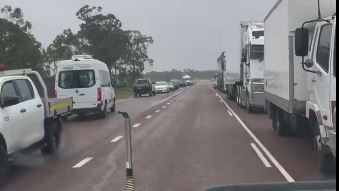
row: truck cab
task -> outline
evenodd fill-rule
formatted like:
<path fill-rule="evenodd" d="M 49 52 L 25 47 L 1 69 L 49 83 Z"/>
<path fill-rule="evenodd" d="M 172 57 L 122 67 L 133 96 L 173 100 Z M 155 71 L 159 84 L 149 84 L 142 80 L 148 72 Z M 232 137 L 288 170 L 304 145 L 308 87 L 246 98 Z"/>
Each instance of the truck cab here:
<path fill-rule="evenodd" d="M 242 38 L 241 42 L 242 52 L 241 58 L 240 73 L 241 79 L 238 85 L 238 90 L 237 101 L 239 105 L 246 107 L 249 112 L 252 111 L 252 108 L 263 108 L 265 103 L 264 98 L 264 24 L 259 22 L 251 22 L 247 23 L 245 22 L 241 24 Z"/>
<path fill-rule="evenodd" d="M 313 38 L 309 35 L 309 30 L 305 28 L 296 29 L 296 55 L 304 57 L 308 56 L 308 59 L 301 64 L 307 74 L 307 86 L 309 94 L 309 98 L 306 103 L 306 116 L 309 120 L 313 130 L 314 140 L 314 147 L 321 155 L 325 163 L 332 159 L 333 156 L 336 157 L 336 127 L 335 122 L 336 114 L 336 15 L 328 18 L 314 21 L 316 23 Z M 312 45 L 308 49 L 306 48 L 309 44 Z M 313 39 L 310 42 L 309 39 Z"/>

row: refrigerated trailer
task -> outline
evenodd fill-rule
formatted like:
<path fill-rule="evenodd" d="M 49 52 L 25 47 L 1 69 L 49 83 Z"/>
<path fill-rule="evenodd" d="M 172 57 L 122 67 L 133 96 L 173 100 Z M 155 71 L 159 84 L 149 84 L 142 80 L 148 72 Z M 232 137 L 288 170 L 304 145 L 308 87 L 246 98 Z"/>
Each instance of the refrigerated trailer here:
<path fill-rule="evenodd" d="M 237 84 L 237 101 L 238 105 L 243 106 L 247 108 L 248 112 L 251 112 L 253 108 L 264 108 L 265 103 L 264 94 L 264 23 L 260 22 L 250 21 L 252 22 L 243 22 L 240 24 L 241 32 L 241 52 L 240 75 L 240 80 Z"/>
<path fill-rule="evenodd" d="M 291 132 L 298 134 L 308 132 L 312 135 L 314 149 L 318 151 L 319 157 L 323 170 L 327 170 L 332 167 L 330 163 L 335 164 L 336 148 L 336 128 L 333 121 L 336 104 L 336 58 L 335 53 L 336 45 L 335 41 L 336 21 L 335 17 L 336 11 L 336 0 L 321 0 L 319 6 L 317 0 L 279 0 L 272 10 L 269 13 L 265 20 L 265 90 L 266 108 L 273 123 L 273 128 L 277 130 L 280 135 L 285 135 Z M 296 29 L 302 26 L 308 28 L 306 35 L 304 31 L 304 42 L 307 36 L 307 42 L 303 44 L 303 49 L 309 58 L 295 56 L 295 52 L 300 53 L 300 48 L 301 44 L 299 38 L 301 32 L 295 33 Z M 328 19 L 318 19 L 322 16 Z"/>
<path fill-rule="evenodd" d="M 217 63 L 217 89 L 220 91 L 225 92 L 226 90 L 226 83 L 225 79 L 226 73 L 226 53 L 224 52 L 223 51 L 219 57 L 218 56 Z"/>

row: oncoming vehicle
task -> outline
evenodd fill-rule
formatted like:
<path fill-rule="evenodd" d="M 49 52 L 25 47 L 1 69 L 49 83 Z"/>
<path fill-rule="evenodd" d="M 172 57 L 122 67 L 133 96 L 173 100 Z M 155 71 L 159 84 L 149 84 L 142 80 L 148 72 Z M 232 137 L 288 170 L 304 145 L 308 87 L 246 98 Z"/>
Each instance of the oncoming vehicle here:
<path fill-rule="evenodd" d="M 116 102 L 114 89 L 112 84 L 109 70 L 106 64 L 94 59 L 90 56 L 83 55 L 81 56 L 73 56 L 72 60 L 61 61 L 57 66 L 55 85 L 55 91 L 54 93 L 57 98 L 73 97 L 74 103 L 74 108 L 73 113 L 78 114 L 84 114 L 93 112 L 104 118 L 106 117 L 108 111 L 115 112 L 115 102 Z"/>
<path fill-rule="evenodd" d="M 61 139 L 62 126 L 61 117 L 70 113 L 72 109 L 73 103 L 72 98 L 56 99 L 49 99 L 47 95 L 47 88 L 39 73 L 30 69 L 6 71 L 0 71 L 0 155 L 0 176 L 5 175 L 8 167 L 8 156 L 20 151 L 36 148 L 40 148 L 43 154 L 52 154 L 58 149 Z M 41 95 L 40 95 L 37 87 L 41 87 L 42 91 Z M 0 68 L 4 68 L 1 64 Z"/>
<path fill-rule="evenodd" d="M 169 90 L 169 86 L 167 82 L 156 82 L 154 86 L 156 91 L 156 93 L 169 93 L 170 89 Z"/>
<path fill-rule="evenodd" d="M 148 94 L 150 96 L 154 96 L 156 93 L 155 88 L 150 79 L 137 79 L 134 84 L 133 87 L 134 98 L 135 97 L 140 97 L 145 94 Z"/>

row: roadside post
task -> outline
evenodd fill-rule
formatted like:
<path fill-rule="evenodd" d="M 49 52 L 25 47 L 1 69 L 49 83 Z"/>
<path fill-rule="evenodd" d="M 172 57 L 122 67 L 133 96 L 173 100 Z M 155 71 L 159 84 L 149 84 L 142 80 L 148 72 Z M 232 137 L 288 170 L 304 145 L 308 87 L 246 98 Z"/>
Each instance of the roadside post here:
<path fill-rule="evenodd" d="M 132 138 L 131 121 L 130 116 L 125 112 L 119 112 L 121 111 L 117 112 L 124 118 L 125 128 L 126 147 L 127 152 L 126 169 L 126 191 L 134 191 L 136 190 L 134 182 L 133 171 L 132 145 Z"/>

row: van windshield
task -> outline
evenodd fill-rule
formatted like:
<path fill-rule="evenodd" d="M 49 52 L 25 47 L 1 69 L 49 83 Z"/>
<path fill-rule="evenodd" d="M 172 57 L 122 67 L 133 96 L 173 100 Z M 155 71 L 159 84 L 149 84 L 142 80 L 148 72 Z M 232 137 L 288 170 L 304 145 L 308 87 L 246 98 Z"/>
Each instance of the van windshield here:
<path fill-rule="evenodd" d="M 63 71 L 59 73 L 59 80 L 58 84 L 60 88 L 66 89 L 83 88 L 87 88 L 91 87 L 95 85 L 95 74 L 93 70 L 75 70 L 73 71 Z"/>

